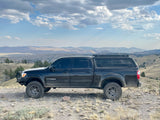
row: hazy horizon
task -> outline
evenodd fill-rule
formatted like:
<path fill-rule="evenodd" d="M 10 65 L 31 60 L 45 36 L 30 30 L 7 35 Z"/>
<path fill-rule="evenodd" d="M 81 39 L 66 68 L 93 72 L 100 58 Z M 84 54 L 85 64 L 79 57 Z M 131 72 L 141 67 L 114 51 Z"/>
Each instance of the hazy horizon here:
<path fill-rule="evenodd" d="M 127 49 L 132 48 L 140 49 L 142 48 L 132 47 L 111 47 L 113 46 L 109 47 L 97 47 L 83 46 L 76 47 L 74 46 L 67 46 L 63 47 L 62 45 L 62 47 L 50 46 L 31 46 L 33 45 L 27 46 L 9 46 L 5 45 L 7 46 L 0 46 L 1 47 L 45 47 L 58 48 L 129 48 Z M 148 50 L 146 49 L 141 49 L 144 50 Z"/>

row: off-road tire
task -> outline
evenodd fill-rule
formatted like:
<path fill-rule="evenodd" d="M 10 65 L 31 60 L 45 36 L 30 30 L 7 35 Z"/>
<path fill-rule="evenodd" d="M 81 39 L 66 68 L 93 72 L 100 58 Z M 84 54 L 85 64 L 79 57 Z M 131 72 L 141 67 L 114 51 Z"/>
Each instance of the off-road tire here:
<path fill-rule="evenodd" d="M 36 81 L 33 81 L 29 83 L 26 88 L 26 94 L 28 97 L 35 98 L 39 98 L 43 97 L 44 93 L 44 88 L 41 83 Z"/>
<path fill-rule="evenodd" d="M 122 90 L 120 85 L 114 82 L 109 82 L 111 83 L 106 84 L 104 88 L 104 95 L 106 99 L 110 99 L 114 101 L 119 99 L 120 98 L 122 94 Z"/>
<path fill-rule="evenodd" d="M 44 88 L 44 93 L 46 93 L 52 88 Z"/>

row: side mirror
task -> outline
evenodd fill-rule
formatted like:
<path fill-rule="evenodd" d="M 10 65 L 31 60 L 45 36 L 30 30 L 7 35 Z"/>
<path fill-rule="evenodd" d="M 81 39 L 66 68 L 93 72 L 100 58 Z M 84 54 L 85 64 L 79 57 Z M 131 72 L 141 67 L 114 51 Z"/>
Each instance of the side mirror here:
<path fill-rule="evenodd" d="M 55 67 L 54 66 L 50 66 L 50 69 L 53 73 L 55 71 Z"/>

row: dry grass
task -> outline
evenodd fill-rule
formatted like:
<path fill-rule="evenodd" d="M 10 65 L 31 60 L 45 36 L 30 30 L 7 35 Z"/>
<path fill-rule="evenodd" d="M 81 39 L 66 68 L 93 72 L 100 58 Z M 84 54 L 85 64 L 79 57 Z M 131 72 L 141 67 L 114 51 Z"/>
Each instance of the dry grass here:
<path fill-rule="evenodd" d="M 145 91 L 142 89 L 147 89 L 143 84 L 141 88 L 135 88 L 123 89 L 123 94 L 122 98 L 118 101 L 105 100 L 103 97 L 103 92 L 99 90 L 95 89 L 89 90 L 91 89 L 67 89 L 61 88 L 52 90 L 48 93 L 42 98 L 38 99 L 27 98 L 24 96 L 24 92 L 25 88 L 24 87 L 14 88 L 10 88 L 6 89 L 6 87 L 0 88 L 1 92 L 4 91 L 3 93 L 0 93 L 0 100 L 3 104 L 0 104 L 0 110 L 2 118 L 14 120 L 13 117 L 17 119 L 17 114 L 21 114 L 22 116 L 29 117 L 22 113 L 19 113 L 19 111 L 27 111 L 25 107 L 33 106 L 36 108 L 42 108 L 46 107 L 49 112 L 44 115 L 39 119 L 64 120 L 62 119 L 85 120 L 143 120 L 141 119 L 150 120 L 159 119 L 159 115 L 160 109 L 158 106 L 160 101 L 160 97 L 154 93 L 149 93 L 149 90 Z M 154 85 L 153 84 L 152 80 L 144 79 L 141 83 Z M 40 118 L 35 115 L 36 111 L 32 109 L 27 112 L 34 114 L 30 117 Z M 70 100 L 63 100 L 64 96 L 70 97 Z M 16 112 L 11 112 L 14 111 Z"/>
<path fill-rule="evenodd" d="M 22 64 L 12 63 L 6 64 L 8 63 L 0 63 L 0 85 L 2 81 L 3 82 L 4 82 L 5 76 L 3 73 L 5 70 L 5 69 L 10 70 L 10 69 L 15 70 L 18 66 L 22 66 L 24 69 L 28 69 L 32 67 L 34 65 L 32 64 Z"/>
<path fill-rule="evenodd" d="M 135 56 L 132 58 L 136 59 L 137 63 L 140 65 L 142 65 L 145 61 L 145 65 L 148 66 L 152 66 L 154 64 L 160 64 L 160 55 L 148 55 L 150 56 L 136 57 Z"/>
<path fill-rule="evenodd" d="M 3 57 L 1 56 L 6 57 L 12 55 L 32 55 L 32 53 L 0 53 L 0 57 Z"/>
<path fill-rule="evenodd" d="M 160 120 L 160 107 L 158 106 L 159 107 L 155 109 L 155 111 L 150 114 L 150 119 L 153 120 Z"/>
<path fill-rule="evenodd" d="M 151 79 L 145 78 L 141 79 L 141 80 L 143 84 L 143 87 L 141 89 L 144 93 L 148 93 L 156 95 L 160 95 L 160 80 Z"/>
<path fill-rule="evenodd" d="M 1 83 L 1 86 L 5 86 L 8 87 L 6 86 L 11 87 L 19 87 L 21 85 L 15 81 L 17 81 L 15 77 L 14 79 L 9 80 L 5 82 Z"/>
<path fill-rule="evenodd" d="M 133 110 L 131 110 L 127 109 L 127 110 L 121 110 L 123 111 L 119 110 L 121 111 L 117 111 L 117 114 L 113 115 L 107 113 L 104 119 L 105 120 L 140 120 L 139 117 L 139 116 L 138 112 L 135 112 L 135 110 L 133 114 L 132 111 Z M 129 111 L 126 111 L 128 110 L 130 110 Z"/>
<path fill-rule="evenodd" d="M 150 117 L 151 120 L 160 120 L 160 111 L 158 112 L 152 113 Z"/>
<path fill-rule="evenodd" d="M 147 56 L 139 57 L 134 57 L 139 65 L 139 66 L 143 64 L 144 62 L 146 67 L 145 68 L 141 68 L 141 70 L 140 68 L 141 72 L 145 72 L 145 74 L 147 78 L 160 80 L 160 73 L 159 75 L 160 67 L 160 55 L 151 55 Z"/>
<path fill-rule="evenodd" d="M 2 119 L 3 120 L 31 120 L 37 118 L 44 118 L 44 116 L 47 116 L 49 111 L 47 108 L 25 108 L 17 111 L 4 113 L 6 114 L 4 116 Z"/>

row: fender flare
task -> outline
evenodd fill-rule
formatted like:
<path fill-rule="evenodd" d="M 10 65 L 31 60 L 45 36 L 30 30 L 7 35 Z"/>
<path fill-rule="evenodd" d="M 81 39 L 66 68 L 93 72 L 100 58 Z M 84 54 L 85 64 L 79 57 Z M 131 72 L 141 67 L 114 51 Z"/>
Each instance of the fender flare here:
<path fill-rule="evenodd" d="M 45 81 L 39 76 L 28 76 L 28 81 L 27 79 L 26 86 L 29 82 L 34 81 L 36 81 L 40 82 L 44 87 L 45 85 Z"/>
<path fill-rule="evenodd" d="M 103 88 L 106 83 L 113 82 L 118 82 L 116 83 L 120 84 L 121 87 L 125 87 L 126 85 L 125 79 L 122 75 L 114 73 L 109 73 L 109 74 L 102 76 L 101 81 L 100 79 L 99 87 Z"/>

